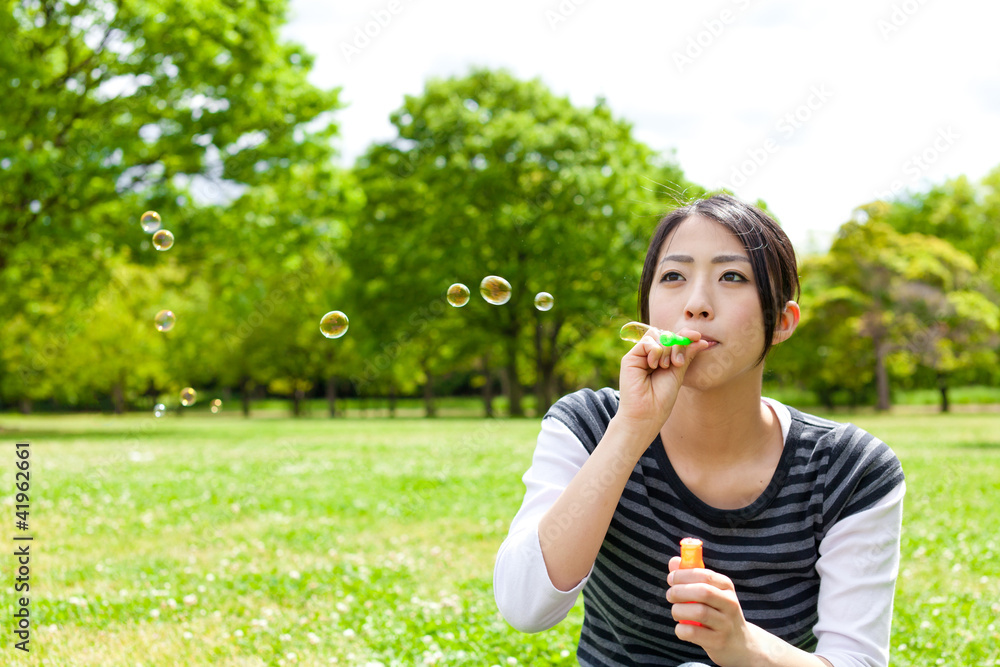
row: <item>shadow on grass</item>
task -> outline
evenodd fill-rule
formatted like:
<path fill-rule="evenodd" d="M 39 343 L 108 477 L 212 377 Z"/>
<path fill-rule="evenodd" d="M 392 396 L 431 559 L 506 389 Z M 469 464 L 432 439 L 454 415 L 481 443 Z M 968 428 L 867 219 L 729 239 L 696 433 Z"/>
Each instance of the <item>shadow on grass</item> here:
<path fill-rule="evenodd" d="M 982 442 L 973 442 L 950 445 L 949 448 L 953 449 L 984 450 L 995 450 L 1000 452 L 1000 442 L 995 442 L 986 441 Z"/>
<path fill-rule="evenodd" d="M 109 430 L 70 430 L 4 429 L 3 435 L 19 442 L 69 444 L 64 441 L 77 440 L 114 444 L 141 439 L 151 438 L 160 439 L 174 437 L 191 438 L 191 433 L 186 431 L 161 427 L 156 427 L 155 430 L 135 429 Z"/>

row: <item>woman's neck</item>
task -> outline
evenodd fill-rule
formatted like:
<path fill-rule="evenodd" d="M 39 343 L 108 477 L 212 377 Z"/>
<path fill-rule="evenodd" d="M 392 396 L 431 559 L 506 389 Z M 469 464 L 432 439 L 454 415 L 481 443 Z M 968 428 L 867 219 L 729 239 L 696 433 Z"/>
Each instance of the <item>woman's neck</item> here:
<path fill-rule="evenodd" d="M 661 430 L 661 437 L 668 450 L 682 456 L 724 465 L 757 459 L 761 450 L 772 446 L 774 430 L 779 427 L 776 416 L 760 399 L 760 386 L 758 381 L 751 387 L 728 386 L 710 391 L 682 388 L 670 416 Z"/>

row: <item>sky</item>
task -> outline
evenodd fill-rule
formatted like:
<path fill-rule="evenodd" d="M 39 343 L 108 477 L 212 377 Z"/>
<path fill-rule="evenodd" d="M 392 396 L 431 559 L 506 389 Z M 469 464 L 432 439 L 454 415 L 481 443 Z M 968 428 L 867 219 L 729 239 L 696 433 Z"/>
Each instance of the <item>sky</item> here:
<path fill-rule="evenodd" d="M 521 79 L 539 78 L 548 88 L 579 106 L 591 106 L 602 96 L 616 117 L 633 123 L 636 138 L 664 154 L 672 154 L 689 179 L 708 188 L 726 187 L 745 200 L 764 199 L 800 252 L 822 251 L 858 205 L 963 175 L 976 181 L 1000 164 L 1000 43 L 994 31 L 1000 22 L 1000 3 L 984 0 L 843 0 L 837 3 L 784 0 L 635 1 L 583 0 L 508 0 L 490 3 L 471 0 L 293 0 L 283 37 L 300 43 L 317 58 L 309 81 L 324 88 L 340 87 L 345 108 L 337 112 L 341 161 L 347 166 L 372 143 L 395 136 L 388 117 L 410 95 L 420 95 L 428 78 L 462 76 L 475 66 L 505 68 Z"/>

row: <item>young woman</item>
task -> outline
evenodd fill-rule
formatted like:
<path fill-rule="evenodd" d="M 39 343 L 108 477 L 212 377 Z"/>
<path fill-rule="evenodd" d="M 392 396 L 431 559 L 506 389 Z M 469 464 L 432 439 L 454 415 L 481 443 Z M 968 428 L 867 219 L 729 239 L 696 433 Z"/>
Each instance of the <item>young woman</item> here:
<path fill-rule="evenodd" d="M 561 398 L 544 417 L 531 467 L 523 477 L 527 492 L 497 557 L 494 576 L 496 602 L 511 626 L 526 632 L 543 631 L 563 620 L 582 590 L 586 608 L 577 656 L 582 666 L 711 664 L 723 667 L 869 667 L 888 664 L 892 603 L 898 567 L 904 479 L 898 459 L 884 443 L 855 426 L 821 419 L 761 396 L 763 362 L 771 346 L 791 337 L 799 321 L 797 268 L 793 250 L 783 230 L 763 212 L 728 195 L 716 195 L 676 210 L 661 221 L 651 240 L 640 281 L 639 306 L 643 322 L 690 337 L 691 345 L 664 347 L 652 335 L 642 339 L 621 360 L 620 391 L 585 389 Z M 679 569 L 679 540 L 691 536 L 703 540 L 705 569 Z"/>

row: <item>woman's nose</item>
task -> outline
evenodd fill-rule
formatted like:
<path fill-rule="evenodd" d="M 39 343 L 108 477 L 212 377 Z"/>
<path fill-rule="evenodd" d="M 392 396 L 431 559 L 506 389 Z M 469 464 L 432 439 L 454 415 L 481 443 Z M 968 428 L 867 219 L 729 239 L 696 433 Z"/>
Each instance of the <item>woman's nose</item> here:
<path fill-rule="evenodd" d="M 714 313 L 709 296 L 704 288 L 696 286 L 691 291 L 685 307 L 685 319 L 713 319 Z"/>

